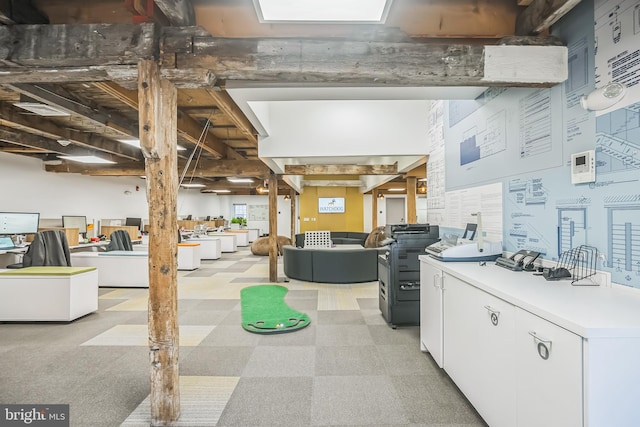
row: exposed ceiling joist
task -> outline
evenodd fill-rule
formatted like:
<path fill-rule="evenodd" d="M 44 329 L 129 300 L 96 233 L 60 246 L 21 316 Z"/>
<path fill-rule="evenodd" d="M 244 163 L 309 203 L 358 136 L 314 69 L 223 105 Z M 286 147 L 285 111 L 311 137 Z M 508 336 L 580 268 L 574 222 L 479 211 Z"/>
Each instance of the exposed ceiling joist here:
<path fill-rule="evenodd" d="M 178 26 L 191 26 L 195 25 L 195 12 L 190 0 L 154 0 L 156 5 L 168 19 L 171 25 Z"/>
<path fill-rule="evenodd" d="M 578 4 L 582 0 L 533 0 L 529 5 L 517 18 L 515 34 L 517 35 L 526 36 L 539 34 L 548 29 L 556 22 L 565 15 Z"/>
<path fill-rule="evenodd" d="M 256 135 L 257 133 L 253 126 L 246 117 L 227 92 L 219 91 L 211 89 L 207 89 L 207 93 L 212 97 L 219 109 L 225 112 L 235 126 L 241 131 L 248 141 L 252 143 L 257 148 L 258 143 Z"/>
<path fill-rule="evenodd" d="M 0 104 L 0 125 L 22 130 L 55 140 L 62 139 L 69 140 L 76 144 L 86 147 L 133 160 L 142 160 L 142 155 L 138 149 L 111 140 L 95 134 L 75 130 L 60 126 L 53 122 L 42 117 L 24 114 L 19 113 L 16 109 L 6 104 Z"/>
<path fill-rule="evenodd" d="M 285 165 L 284 174 L 287 175 L 398 175 L 397 163 L 392 165 Z"/>
<path fill-rule="evenodd" d="M 211 177 L 259 177 L 265 179 L 269 176 L 269 168 L 258 160 L 218 160 L 206 161 L 200 160 L 195 171 L 188 170 L 185 176 L 202 178 Z M 128 163 L 120 163 L 112 167 L 98 166 L 93 166 L 81 164 L 47 165 L 46 170 L 52 172 L 61 172 L 80 173 L 85 175 L 100 176 L 140 176 L 145 175 L 144 164 L 130 162 Z M 179 162 L 179 169 L 184 168 L 184 162 Z"/>
<path fill-rule="evenodd" d="M 364 183 L 360 180 L 302 180 L 302 186 L 313 187 L 363 187 Z"/>

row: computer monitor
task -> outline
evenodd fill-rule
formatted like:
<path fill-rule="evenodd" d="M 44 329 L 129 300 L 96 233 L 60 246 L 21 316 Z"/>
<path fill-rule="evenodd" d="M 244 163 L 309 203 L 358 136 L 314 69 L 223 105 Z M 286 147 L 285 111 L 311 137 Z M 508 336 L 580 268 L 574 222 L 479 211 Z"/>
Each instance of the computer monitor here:
<path fill-rule="evenodd" d="M 78 228 L 80 233 L 84 235 L 87 233 L 87 225 L 86 216 L 82 216 L 62 215 L 62 223 L 64 228 Z"/>
<path fill-rule="evenodd" d="M 0 235 L 34 234 L 38 232 L 39 218 L 39 213 L 30 213 L 8 212 L 0 212 Z"/>
<path fill-rule="evenodd" d="M 131 218 L 127 217 L 125 221 L 125 226 L 136 226 L 140 232 L 142 229 L 142 219 L 140 218 Z"/>

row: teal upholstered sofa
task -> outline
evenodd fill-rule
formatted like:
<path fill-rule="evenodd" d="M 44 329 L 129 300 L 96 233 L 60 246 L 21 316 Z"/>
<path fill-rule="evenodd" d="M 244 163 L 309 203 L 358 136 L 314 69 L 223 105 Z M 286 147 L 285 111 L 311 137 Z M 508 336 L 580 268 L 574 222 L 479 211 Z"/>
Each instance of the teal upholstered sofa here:
<path fill-rule="evenodd" d="M 305 281 L 327 283 L 353 283 L 377 281 L 378 277 L 377 259 L 380 249 L 374 248 L 350 249 L 307 249 L 290 246 L 284 246 L 283 251 L 284 272 L 287 277 Z"/>

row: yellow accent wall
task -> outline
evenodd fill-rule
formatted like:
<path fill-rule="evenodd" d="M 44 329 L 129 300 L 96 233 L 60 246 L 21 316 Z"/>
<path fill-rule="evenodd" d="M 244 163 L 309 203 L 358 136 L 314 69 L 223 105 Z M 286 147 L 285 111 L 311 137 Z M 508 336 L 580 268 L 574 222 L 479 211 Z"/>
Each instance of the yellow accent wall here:
<path fill-rule="evenodd" d="M 363 196 L 358 187 L 308 187 L 308 185 L 300 195 L 300 233 L 307 231 L 327 230 L 332 231 L 345 231 L 364 232 L 364 227 Z M 345 213 L 318 213 L 318 197 L 345 197 Z M 306 222 L 304 218 L 310 218 Z"/>

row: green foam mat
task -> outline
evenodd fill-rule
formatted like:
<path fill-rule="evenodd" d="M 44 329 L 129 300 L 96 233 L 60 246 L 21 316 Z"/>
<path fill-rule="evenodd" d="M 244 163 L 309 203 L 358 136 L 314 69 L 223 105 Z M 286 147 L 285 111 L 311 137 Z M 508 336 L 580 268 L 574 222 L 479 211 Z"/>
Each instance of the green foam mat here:
<path fill-rule="evenodd" d="M 241 301 L 242 327 L 249 332 L 268 334 L 291 332 L 301 329 L 309 325 L 310 320 L 307 314 L 299 312 L 291 308 L 284 302 L 284 298 L 288 290 L 286 287 L 275 285 L 258 285 L 245 288 L 241 290 Z"/>

